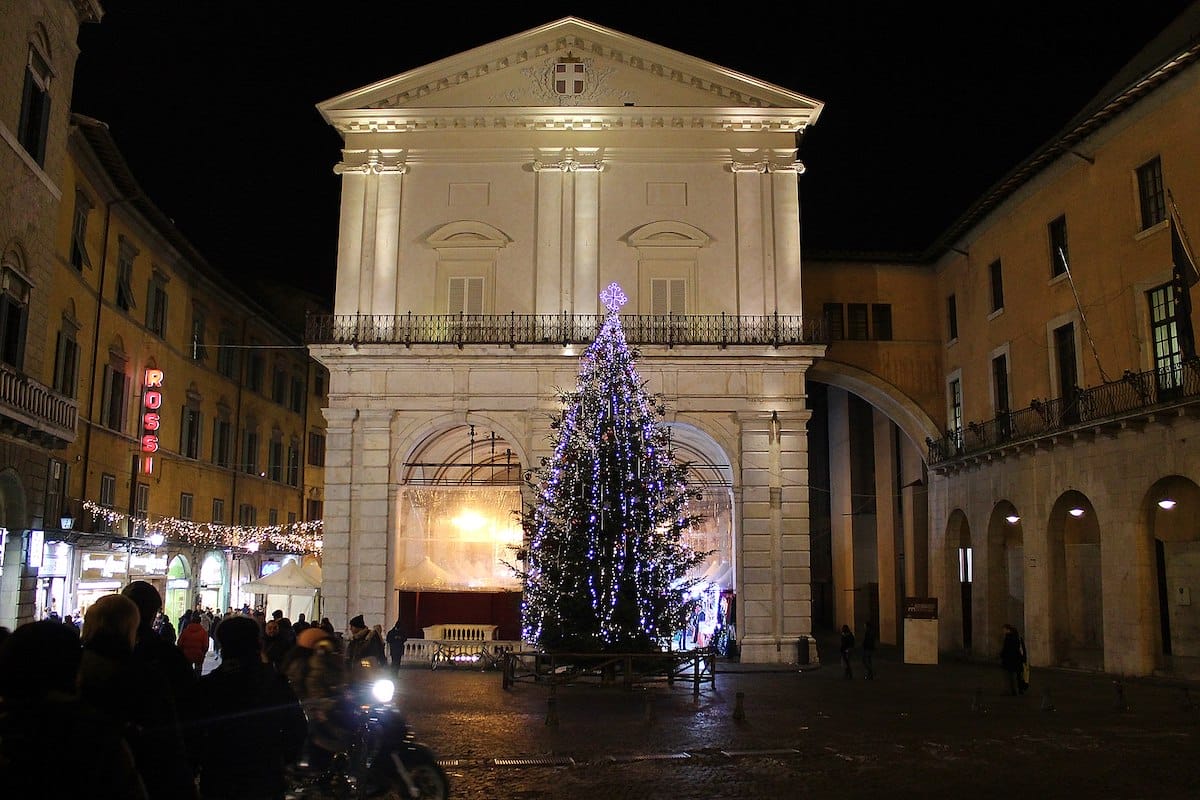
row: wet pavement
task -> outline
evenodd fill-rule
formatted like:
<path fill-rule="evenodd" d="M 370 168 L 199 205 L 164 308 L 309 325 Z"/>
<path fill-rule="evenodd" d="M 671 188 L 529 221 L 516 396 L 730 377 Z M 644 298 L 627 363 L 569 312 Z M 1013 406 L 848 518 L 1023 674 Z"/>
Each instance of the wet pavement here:
<path fill-rule="evenodd" d="M 397 690 L 418 736 L 442 758 L 452 782 L 452 797 L 479 800 L 570 798 L 699 798 L 886 797 L 1059 798 L 1200 798 L 1200 684 L 1150 679 L 1117 680 L 1103 674 L 1034 669 L 1030 693 L 1015 698 L 1006 694 L 998 665 L 960 662 L 925 665 L 903 665 L 899 652 L 885 648 L 876 655 L 876 680 L 866 681 L 857 662 L 854 680 L 843 679 L 834 648 L 821 646 L 827 664 L 817 669 L 769 668 L 718 662 L 716 681 L 695 696 L 690 682 L 629 689 L 588 685 L 560 687 L 555 694 L 555 714 L 548 715 L 550 692 L 545 686 L 522 682 L 505 691 L 499 672 L 408 667 L 401 670 Z M 743 719 L 737 719 L 739 693 Z"/>

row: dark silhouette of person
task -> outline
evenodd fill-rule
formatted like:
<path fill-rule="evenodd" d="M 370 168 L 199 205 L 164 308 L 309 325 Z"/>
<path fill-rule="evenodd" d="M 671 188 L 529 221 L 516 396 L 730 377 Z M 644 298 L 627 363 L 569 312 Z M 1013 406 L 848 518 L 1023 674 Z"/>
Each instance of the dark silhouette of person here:
<path fill-rule="evenodd" d="M 875 674 L 873 667 L 873 657 L 878 641 L 878 635 L 876 627 L 872 620 L 868 620 L 865 624 L 863 635 L 862 648 L 862 653 L 861 657 L 865 673 L 866 680 L 873 680 Z"/>
<path fill-rule="evenodd" d="M 206 800 L 279 800 L 284 797 L 286 768 L 298 759 L 307 731 L 307 723 L 299 702 L 287 679 L 263 661 L 261 635 L 257 621 L 237 615 L 223 621 L 216 632 L 221 642 L 222 663 L 198 682 L 198 698 L 204 715 L 197 721 L 191 742 L 199 772 L 200 794 Z"/>
<path fill-rule="evenodd" d="M 408 638 L 404 632 L 401 625 L 401 621 L 398 617 L 393 627 L 387 633 L 385 638 L 387 643 L 392 667 L 398 670 L 401 664 L 403 656 L 405 644 Z"/>
<path fill-rule="evenodd" d="M 1006 623 L 1003 627 L 1004 633 L 1000 655 L 1001 664 L 1006 674 L 1006 688 L 1011 695 L 1023 694 L 1026 688 L 1023 684 L 1022 675 L 1027 656 L 1024 643 L 1015 627 Z"/>
<path fill-rule="evenodd" d="M 76 679 L 82 656 L 79 633 L 72 627 L 46 620 L 20 626 L 0 644 L 0 782 L 5 796 L 14 798 L 85 797 L 107 800 L 146 800 L 147 794 L 129 746 L 118 725 L 76 695 Z M 64 763 L 61 750 L 53 742 L 72 743 L 70 763 Z"/>
<path fill-rule="evenodd" d="M 848 625 L 843 625 L 841 629 L 840 640 L 840 651 L 844 672 L 844 677 L 848 679 L 853 678 L 850 659 L 855 642 L 855 637 Z"/>

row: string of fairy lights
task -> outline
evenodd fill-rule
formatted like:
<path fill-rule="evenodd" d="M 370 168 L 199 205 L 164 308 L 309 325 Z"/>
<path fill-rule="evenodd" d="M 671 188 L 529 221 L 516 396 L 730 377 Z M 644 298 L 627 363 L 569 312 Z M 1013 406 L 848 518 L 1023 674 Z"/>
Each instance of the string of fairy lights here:
<path fill-rule="evenodd" d="M 152 520 L 135 517 L 133 523 L 149 532 L 161 534 L 164 541 L 183 542 L 196 547 L 242 548 L 252 551 L 269 549 L 277 551 L 299 553 L 320 553 L 323 547 L 323 520 L 317 520 L 262 526 L 228 525 L 210 522 L 200 522 L 170 517 L 156 518 Z M 112 527 L 122 526 L 131 518 L 128 514 L 100 505 L 92 501 L 84 501 L 83 508 L 96 520 L 102 520 Z"/>

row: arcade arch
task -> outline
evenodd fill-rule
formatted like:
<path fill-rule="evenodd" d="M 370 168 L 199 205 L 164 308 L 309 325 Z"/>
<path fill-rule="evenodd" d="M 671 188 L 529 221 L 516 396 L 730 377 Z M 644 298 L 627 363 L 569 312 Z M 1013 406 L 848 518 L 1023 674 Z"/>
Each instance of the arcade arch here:
<path fill-rule="evenodd" d="M 1151 486 L 1142 500 L 1142 518 L 1145 522 L 1144 542 L 1150 551 L 1152 570 L 1150 608 L 1155 608 L 1154 661 L 1156 667 L 1178 674 L 1200 674 L 1200 599 L 1192 600 L 1190 587 L 1200 585 L 1200 526 L 1196 512 L 1200 509 L 1200 487 L 1190 479 L 1177 475 L 1162 478 Z"/>
<path fill-rule="evenodd" d="M 1004 624 L 1013 624 L 1021 633 L 1027 630 L 1025 619 L 1024 546 L 1023 522 L 1014 505 L 1007 500 L 1000 500 L 992 509 L 987 528 L 987 558 L 980 563 L 986 573 L 986 595 L 985 614 L 981 616 L 979 628 L 995 638 Z"/>
<path fill-rule="evenodd" d="M 1090 499 L 1081 492 L 1072 489 L 1061 494 L 1053 505 L 1048 521 L 1047 544 L 1049 562 L 1051 657 L 1052 663 L 1095 669 L 1104 669 L 1104 649 L 1102 571 L 1102 552 L 1099 520 Z"/>
<path fill-rule="evenodd" d="M 946 601 L 939 611 L 943 623 L 949 632 L 952 645 L 963 650 L 970 650 L 973 645 L 973 609 L 974 555 L 970 527 L 965 513 L 960 509 L 955 509 L 949 516 L 945 532 L 944 571 L 946 578 Z"/>

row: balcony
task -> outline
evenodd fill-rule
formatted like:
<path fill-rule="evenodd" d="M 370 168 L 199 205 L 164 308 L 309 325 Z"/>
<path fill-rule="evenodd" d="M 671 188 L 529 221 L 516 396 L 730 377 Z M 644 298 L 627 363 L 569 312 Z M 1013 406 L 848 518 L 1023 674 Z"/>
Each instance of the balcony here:
<path fill-rule="evenodd" d="M 21 373 L 9 365 L 0 363 L 0 431 L 30 441 L 36 445 L 50 449 L 61 449 L 74 441 L 76 434 L 77 402 L 62 395 Z"/>
<path fill-rule="evenodd" d="M 309 315 L 306 324 L 306 343 L 311 344 L 365 345 L 369 344 L 420 345 L 496 345 L 505 346 L 554 344 L 562 346 L 591 343 L 606 319 L 606 315 L 510 315 Z M 669 347 L 694 345 L 775 347 L 824 344 L 828 341 L 824 320 L 782 315 L 754 316 L 721 315 L 622 315 L 621 320 L 627 341 L 634 345 L 663 345 Z"/>
<path fill-rule="evenodd" d="M 969 461 L 978 456 L 1046 438 L 1065 432 L 1092 429 L 1117 430 L 1137 419 L 1168 411 L 1200 412 L 1200 359 L 1193 359 L 1179 364 L 1138 373 L 1126 371 L 1120 379 L 1085 389 L 1076 388 L 1064 397 L 1045 401 L 1035 401 L 1027 408 L 1006 413 L 985 422 L 974 422 L 937 440 L 927 439 L 930 466 L 939 468 Z"/>

